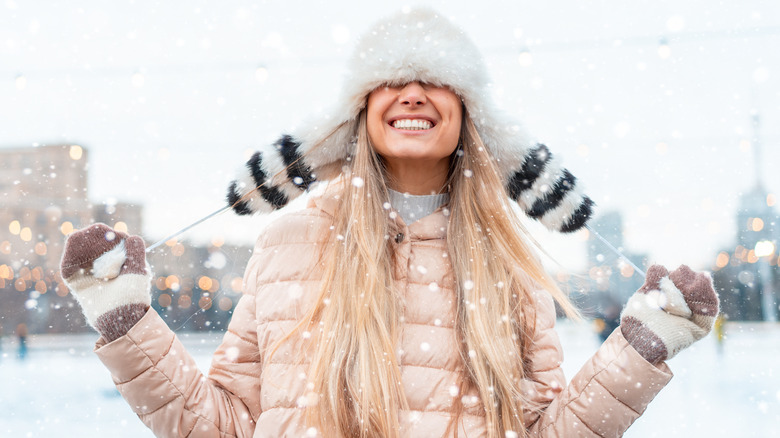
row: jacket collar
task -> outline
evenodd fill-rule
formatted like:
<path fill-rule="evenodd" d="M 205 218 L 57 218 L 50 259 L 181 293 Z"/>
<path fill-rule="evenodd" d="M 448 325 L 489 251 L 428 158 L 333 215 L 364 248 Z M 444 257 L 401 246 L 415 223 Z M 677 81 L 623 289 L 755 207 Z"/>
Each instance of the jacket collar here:
<path fill-rule="evenodd" d="M 411 240 L 421 241 L 426 240 L 444 239 L 446 237 L 449 218 L 449 205 L 445 204 L 437 209 L 431 214 L 416 221 L 409 225 L 405 224 L 399 215 L 392 208 L 387 212 L 395 212 L 394 218 L 387 216 L 390 223 L 391 230 L 407 234 Z M 309 206 L 318 209 L 330 217 L 334 217 L 338 208 L 340 200 L 338 198 L 342 182 L 338 181 L 334 181 L 329 183 L 322 194 L 313 196 L 309 202 Z"/>

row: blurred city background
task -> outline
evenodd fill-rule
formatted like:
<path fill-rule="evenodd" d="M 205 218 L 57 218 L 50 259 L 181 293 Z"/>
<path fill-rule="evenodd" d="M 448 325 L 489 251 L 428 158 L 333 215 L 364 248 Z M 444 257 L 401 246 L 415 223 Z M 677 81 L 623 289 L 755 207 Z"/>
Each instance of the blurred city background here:
<path fill-rule="evenodd" d="M 133 421 L 117 401 L 108 376 L 94 384 L 98 361 L 89 351 L 95 338 L 57 271 L 66 235 L 96 221 L 144 237 L 149 245 L 223 206 L 228 182 L 253 149 L 329 107 L 338 94 L 343 68 L 355 38 L 374 20 L 401 6 L 344 0 L 297 5 L 266 2 L 86 2 L 66 5 L 8 0 L 0 5 L 0 371 L 6 388 L 0 388 L 0 436 L 56 436 L 57 424 L 91 437 L 113 429 L 94 408 L 105 404 L 108 420 L 120 417 L 128 436 L 138 436 Z M 469 3 L 426 1 L 466 29 L 486 56 L 497 101 L 561 156 L 599 206 L 591 227 L 643 270 L 657 261 L 672 268 L 681 263 L 712 272 L 724 315 L 711 336 L 671 364 L 678 375 L 660 407 L 651 406 L 634 436 L 780 436 L 780 371 L 775 369 L 780 341 L 780 234 L 777 199 L 780 188 L 780 39 L 780 4 L 759 1 L 721 2 L 716 6 L 705 1 L 565 2 L 550 4 L 486 1 L 477 12 Z M 154 274 L 152 305 L 193 348 L 204 370 L 238 299 L 243 271 L 255 240 L 268 218 L 238 218 L 227 212 L 163 244 L 148 255 Z M 598 345 L 602 336 L 615 327 L 622 306 L 644 279 L 593 234 L 552 235 L 530 220 L 526 225 L 545 252 L 545 263 L 589 318 L 584 324 L 561 323 L 569 377 Z M 52 406 L 29 394 L 48 390 L 65 392 L 56 397 L 65 410 L 90 409 L 84 429 L 61 415 L 36 418 L 36 405 Z M 754 424 L 753 435 L 736 433 L 740 424 Z M 693 405 L 700 411 L 682 420 L 684 407 Z M 50 379 L 71 375 L 75 380 L 58 385 Z M 672 419 L 683 426 L 668 434 Z"/>

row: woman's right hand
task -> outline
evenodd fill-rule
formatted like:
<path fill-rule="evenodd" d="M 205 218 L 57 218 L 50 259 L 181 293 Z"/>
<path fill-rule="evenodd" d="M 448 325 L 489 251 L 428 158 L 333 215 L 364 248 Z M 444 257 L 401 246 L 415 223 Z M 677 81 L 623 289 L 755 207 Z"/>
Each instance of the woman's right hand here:
<path fill-rule="evenodd" d="M 114 230 L 104 224 L 98 223 L 73 233 L 67 239 L 61 265 L 62 278 L 76 297 L 89 324 L 93 327 L 109 342 L 123 336 L 145 314 L 151 303 L 150 284 L 151 272 L 146 262 L 144 241 L 138 236 L 131 236 Z"/>

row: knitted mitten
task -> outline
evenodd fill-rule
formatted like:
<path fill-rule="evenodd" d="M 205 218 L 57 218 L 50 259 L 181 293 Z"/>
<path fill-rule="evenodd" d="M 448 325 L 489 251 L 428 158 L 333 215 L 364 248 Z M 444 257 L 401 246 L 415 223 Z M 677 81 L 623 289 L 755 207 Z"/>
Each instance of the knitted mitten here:
<path fill-rule="evenodd" d="M 146 263 L 144 242 L 140 237 L 118 232 L 103 224 L 96 224 L 72 234 L 67 239 L 61 265 L 61 273 L 64 281 L 76 297 L 89 324 L 94 328 L 109 342 L 126 334 L 133 325 L 145 314 L 151 303 L 150 286 L 151 272 Z"/>
<path fill-rule="evenodd" d="M 663 266 L 653 265 L 648 270 L 644 285 L 630 298 L 621 316 L 621 332 L 628 342 L 640 355 L 653 364 L 670 359 L 680 351 L 706 335 L 712 328 L 719 309 L 719 300 L 713 288 L 712 281 L 708 275 L 692 271 L 689 267 L 682 265 L 670 274 Z"/>

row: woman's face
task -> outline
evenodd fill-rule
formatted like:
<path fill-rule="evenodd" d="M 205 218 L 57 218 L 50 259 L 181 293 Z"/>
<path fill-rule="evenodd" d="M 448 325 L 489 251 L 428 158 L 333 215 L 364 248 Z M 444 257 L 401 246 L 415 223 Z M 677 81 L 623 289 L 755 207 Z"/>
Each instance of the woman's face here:
<path fill-rule="evenodd" d="M 369 94 L 367 105 L 367 127 L 370 140 L 376 152 L 383 157 L 389 171 L 398 177 L 397 171 L 409 168 L 417 172 L 427 170 L 438 175 L 444 170 L 445 176 L 449 166 L 449 158 L 457 147 L 461 129 L 462 107 L 460 98 L 448 88 L 433 86 L 416 82 L 412 82 L 402 86 L 377 88 Z"/>

